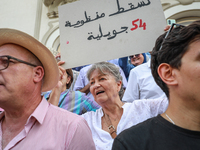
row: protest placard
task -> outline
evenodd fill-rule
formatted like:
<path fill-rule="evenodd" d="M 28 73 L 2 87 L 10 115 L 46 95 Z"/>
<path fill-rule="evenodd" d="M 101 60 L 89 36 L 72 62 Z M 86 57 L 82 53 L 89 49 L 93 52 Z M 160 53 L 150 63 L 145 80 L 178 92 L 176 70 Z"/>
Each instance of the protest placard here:
<path fill-rule="evenodd" d="M 61 59 L 66 62 L 64 66 L 66 68 L 71 68 L 88 64 L 114 59 L 139 53 L 151 51 L 155 43 L 157 37 L 164 32 L 164 27 L 166 26 L 166 22 L 160 0 L 91 0 L 82 0 L 66 4 L 59 7 L 59 17 L 60 39 Z"/>

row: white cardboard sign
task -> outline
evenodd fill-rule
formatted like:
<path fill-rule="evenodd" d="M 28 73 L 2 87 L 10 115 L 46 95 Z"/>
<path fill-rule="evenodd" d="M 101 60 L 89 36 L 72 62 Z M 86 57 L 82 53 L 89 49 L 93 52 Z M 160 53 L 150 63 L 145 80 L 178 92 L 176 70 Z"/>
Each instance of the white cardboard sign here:
<path fill-rule="evenodd" d="M 64 68 L 71 68 L 88 64 L 114 59 L 139 53 L 151 51 L 155 43 L 157 37 L 164 32 L 164 27 L 166 26 L 166 22 L 160 0 L 90 0 L 81 0 L 75 2 L 66 4 L 59 7 L 59 17 L 60 37 L 61 59 L 65 61 Z"/>

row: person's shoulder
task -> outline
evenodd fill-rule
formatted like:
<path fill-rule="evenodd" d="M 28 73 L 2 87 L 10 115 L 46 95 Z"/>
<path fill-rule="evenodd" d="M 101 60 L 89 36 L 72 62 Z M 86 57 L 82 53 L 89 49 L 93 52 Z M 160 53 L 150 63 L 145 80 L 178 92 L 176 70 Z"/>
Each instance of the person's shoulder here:
<path fill-rule="evenodd" d="M 136 150 L 153 149 L 149 147 L 148 147 L 151 142 L 154 137 L 155 133 L 157 135 L 159 135 L 159 133 L 154 131 L 158 129 L 157 128 L 159 119 L 158 118 L 159 116 L 152 118 L 146 120 L 123 131 L 116 137 L 114 142 L 113 147 L 116 149 L 125 149 L 129 150 L 133 149 Z M 121 148 L 117 148 L 120 147 L 121 145 Z M 153 140 L 154 142 L 154 139 Z"/>
<path fill-rule="evenodd" d="M 132 102 L 132 106 L 130 107 L 134 107 L 138 109 L 139 110 L 145 109 L 146 108 L 150 113 L 150 109 L 155 108 L 162 107 L 160 106 L 167 107 L 169 102 L 167 98 L 165 97 L 161 98 L 153 99 L 141 99 L 135 100 Z"/>
<path fill-rule="evenodd" d="M 71 91 L 71 93 L 75 93 L 73 94 L 81 96 L 86 96 L 86 94 L 79 91 Z"/>
<path fill-rule="evenodd" d="M 133 106 L 132 102 L 125 102 L 123 106 L 122 105 L 123 109 L 129 109 Z"/>
<path fill-rule="evenodd" d="M 162 97 L 153 99 L 142 99 L 134 100 L 132 103 L 132 104 L 137 105 L 142 105 L 140 104 L 149 105 L 153 105 L 151 104 L 155 105 L 157 103 L 168 103 L 168 98 L 165 96 L 166 97 Z"/>
<path fill-rule="evenodd" d="M 153 118 L 148 119 L 145 121 L 131 127 L 125 130 L 118 135 L 117 138 L 121 141 L 140 142 L 141 140 L 143 141 L 145 137 L 146 139 L 150 138 L 152 130 L 154 130 L 155 127 L 154 127 L 156 123 L 157 117 L 153 117 Z"/>
<path fill-rule="evenodd" d="M 156 122 L 157 118 L 158 117 L 152 117 L 154 118 L 150 118 L 145 121 L 140 123 L 136 125 L 131 127 L 132 128 L 126 129 L 132 132 L 139 132 L 143 131 L 143 132 L 148 133 L 144 131 L 148 131 L 149 129 L 153 129 L 150 127 Z"/>
<path fill-rule="evenodd" d="M 84 121 L 84 119 L 80 116 L 74 113 L 68 111 L 62 108 L 60 108 L 56 106 L 50 104 L 49 110 L 48 111 L 49 115 L 51 115 L 52 120 L 53 118 L 57 120 L 57 121 L 66 122 L 76 123 Z"/>
<path fill-rule="evenodd" d="M 148 67 L 148 63 L 147 62 L 145 63 L 138 65 L 140 66 L 135 67 L 130 71 L 133 72 L 138 72 L 142 74 L 143 72 L 148 70 L 149 72 L 150 68 Z"/>
<path fill-rule="evenodd" d="M 75 101 L 79 102 L 78 101 L 80 102 L 78 103 L 81 103 L 85 101 L 89 102 L 87 103 L 92 103 L 92 101 L 94 100 L 90 99 L 90 97 L 86 95 L 87 94 L 79 91 L 73 91 L 75 96 Z"/>
<path fill-rule="evenodd" d="M 95 111 L 90 111 L 83 114 L 81 116 L 88 122 L 93 121 L 91 120 L 96 119 L 100 117 L 101 117 L 102 113 L 102 108 L 100 108 Z"/>

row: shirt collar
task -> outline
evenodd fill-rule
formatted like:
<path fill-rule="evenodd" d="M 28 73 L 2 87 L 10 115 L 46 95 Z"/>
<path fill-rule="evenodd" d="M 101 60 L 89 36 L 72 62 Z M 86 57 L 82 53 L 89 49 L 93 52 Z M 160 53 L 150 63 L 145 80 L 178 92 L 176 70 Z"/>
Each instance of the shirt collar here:
<path fill-rule="evenodd" d="M 26 124 L 28 124 L 31 118 L 33 117 L 41 124 L 42 124 L 48 109 L 49 105 L 50 105 L 44 97 L 43 97 L 41 102 L 40 103 L 34 111 L 29 117 Z M 5 113 L 4 111 L 0 113 L 0 120 L 4 117 Z"/>
<path fill-rule="evenodd" d="M 41 124 L 42 124 L 48 109 L 48 108 L 50 105 L 44 97 L 43 96 L 42 100 L 38 106 L 30 116 L 27 121 L 27 124 L 32 116 L 33 117 Z"/>

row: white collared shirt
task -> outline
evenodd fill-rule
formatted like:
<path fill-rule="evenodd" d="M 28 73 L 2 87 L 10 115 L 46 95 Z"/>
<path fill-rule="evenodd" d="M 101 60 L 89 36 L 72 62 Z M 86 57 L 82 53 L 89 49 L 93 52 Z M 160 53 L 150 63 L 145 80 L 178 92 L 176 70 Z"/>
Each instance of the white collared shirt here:
<path fill-rule="evenodd" d="M 150 67 L 150 59 L 148 62 L 140 65 L 132 69 L 130 72 L 129 78 L 126 90 L 122 99 L 122 101 L 129 102 L 133 102 L 134 100 L 143 99 L 153 99 L 162 98 L 166 97 L 165 93 L 162 90 L 156 83 L 152 75 Z"/>
<path fill-rule="evenodd" d="M 124 130 L 130 127 L 146 120 L 153 117 L 163 113 L 167 109 L 168 105 L 168 99 L 164 98 L 165 99 L 157 99 L 145 100 L 147 99 L 139 100 L 135 101 L 131 103 L 126 103 L 122 106 L 123 110 L 123 113 L 121 119 L 118 124 L 117 129 L 117 135 L 123 131 Z M 96 147 L 96 150 L 111 150 L 113 142 L 113 140 L 110 134 L 102 129 L 101 116 L 102 118 L 103 114 L 102 107 L 95 112 L 88 112 L 82 115 L 84 117 L 88 124 L 92 132 L 93 139 Z"/>

